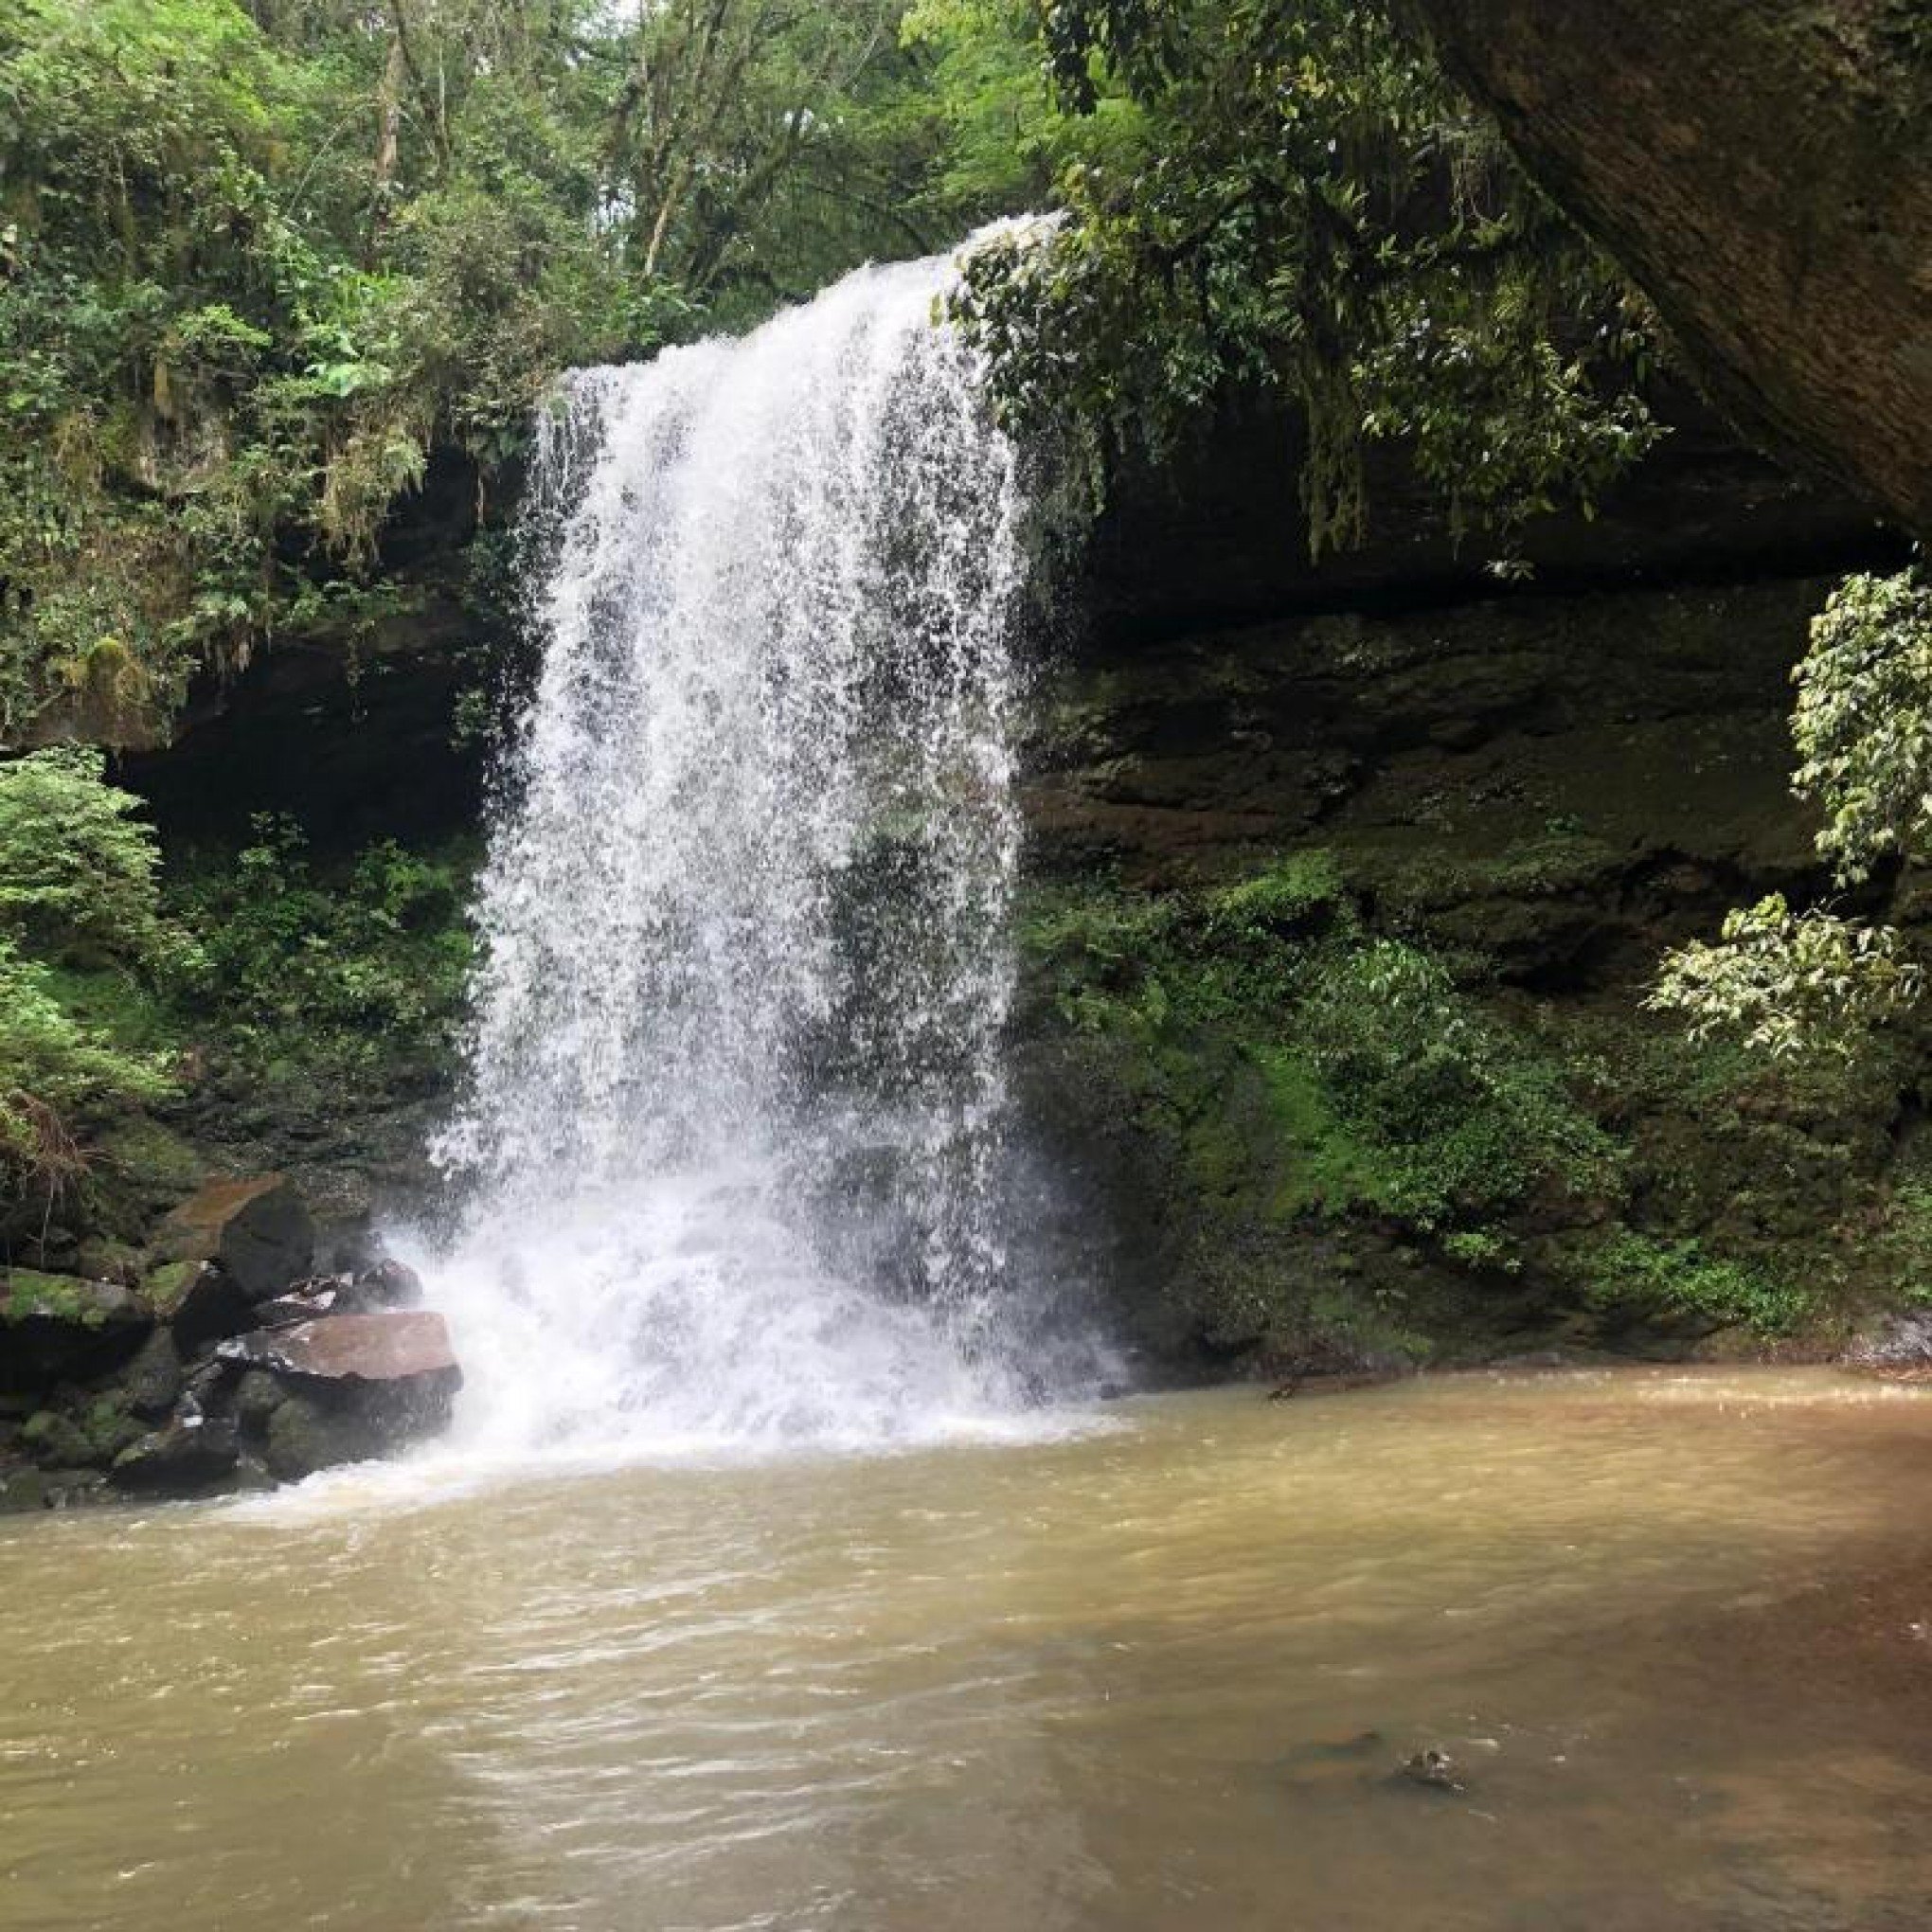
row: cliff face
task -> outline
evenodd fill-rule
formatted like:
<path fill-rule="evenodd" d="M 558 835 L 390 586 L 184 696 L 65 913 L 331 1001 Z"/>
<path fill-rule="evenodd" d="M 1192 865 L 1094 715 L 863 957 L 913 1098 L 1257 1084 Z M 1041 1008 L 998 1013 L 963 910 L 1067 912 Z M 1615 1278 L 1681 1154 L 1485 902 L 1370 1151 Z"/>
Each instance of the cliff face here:
<path fill-rule="evenodd" d="M 1100 537 L 1085 631 L 1048 658 L 1026 797 L 1033 857 L 1026 939 L 1029 1094 L 1040 1128 L 1088 1196 L 1136 1338 L 1156 1359 L 1294 1370 L 1387 1358 L 1464 1358 L 1559 1344 L 1641 1352 L 1827 1344 L 1862 1306 L 1896 1296 L 1920 1254 L 1919 1041 L 1887 1040 L 1861 1065 L 1774 1070 L 1721 1046 L 1694 1046 L 1641 1005 L 1663 953 L 1765 891 L 1822 892 L 1807 814 L 1790 796 L 1790 672 L 1833 578 L 1875 541 L 1863 516 L 1706 438 L 1607 507 L 1608 541 L 1554 524 L 1538 537 L 1549 567 L 1532 587 L 1506 592 L 1418 533 L 1315 570 L 1253 534 L 1269 478 L 1219 455 L 1180 495 L 1129 486 Z"/>
<path fill-rule="evenodd" d="M 1157 476 L 1122 477 L 1074 599 L 1080 622 L 1041 653 L 1024 796 L 1029 833 L 1021 1085 L 1030 1126 L 1064 1182 L 1042 1217 L 1116 1308 L 1149 1366 L 1172 1372 L 1481 1355 L 1557 1342 L 1655 1352 L 1825 1338 L 1863 1302 L 1887 1298 L 1932 1246 L 1932 1165 L 1919 1187 L 1918 1044 L 1895 1039 L 1859 1067 L 1773 1072 L 1716 1047 L 1694 1049 L 1640 1007 L 1660 953 L 1763 890 L 1819 888 L 1807 819 L 1787 793 L 1789 672 L 1833 573 L 1887 555 L 1869 516 L 1737 451 L 1692 420 L 1593 527 L 1552 520 L 1535 534 L 1536 581 L 1508 591 L 1424 527 L 1394 478 L 1371 548 L 1313 567 L 1298 545 L 1292 437 L 1249 415 Z M 350 660 L 320 645 L 280 645 L 191 713 L 174 746 L 127 762 L 180 853 L 246 844 L 252 814 L 287 813 L 312 833 L 317 870 L 299 897 L 313 911 L 328 853 L 387 839 L 436 856 L 439 884 L 399 915 L 385 859 L 364 924 L 319 925 L 300 957 L 369 927 L 412 975 L 455 918 L 480 799 L 480 762 L 458 714 L 505 660 L 506 630 L 429 593 Z M 331 1226 L 420 1198 L 423 1141 L 454 1074 L 447 1002 L 431 1030 L 358 1045 L 348 1020 L 317 1056 L 295 1021 L 241 1062 L 215 1061 L 171 1112 L 166 1177 L 125 1155 L 116 1239 L 209 1167 L 292 1171 Z M 57 1228 L 40 1265 L 77 1267 L 87 1230 Z"/>
<path fill-rule="evenodd" d="M 1924 268 L 1932 254 L 1932 25 L 1916 0 L 1594 0 L 1586 7 L 1553 8 L 1540 0 L 1408 0 L 1456 75 L 1494 113 L 1526 166 L 1570 215 L 1600 240 L 1657 305 L 1731 419 L 1922 533 L 1932 530 L 1932 306 Z"/>

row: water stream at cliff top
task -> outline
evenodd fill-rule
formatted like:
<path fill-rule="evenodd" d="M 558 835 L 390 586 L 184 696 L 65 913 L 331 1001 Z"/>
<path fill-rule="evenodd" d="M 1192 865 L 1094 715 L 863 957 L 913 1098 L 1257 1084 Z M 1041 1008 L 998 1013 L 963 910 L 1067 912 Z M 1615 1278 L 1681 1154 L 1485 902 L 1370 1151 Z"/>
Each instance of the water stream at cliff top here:
<path fill-rule="evenodd" d="M 470 1100 L 439 1150 L 471 1202 L 459 1243 L 437 1282 L 467 1365 L 466 1427 L 497 1446 L 900 1440 L 995 1417 L 1081 1378 L 1062 1371 L 1036 1318 L 1047 1297 L 1013 1255 L 1004 1193 L 1015 1172 L 1001 1046 L 1013 979 L 1008 923 L 1020 833 L 1013 797 L 1014 616 L 1026 574 L 1017 456 L 986 410 L 975 356 L 933 313 L 956 268 L 939 258 L 861 272 L 753 333 L 571 376 L 543 427 L 527 527 L 543 660 L 499 804 L 477 911 L 487 956 L 475 986 Z"/>

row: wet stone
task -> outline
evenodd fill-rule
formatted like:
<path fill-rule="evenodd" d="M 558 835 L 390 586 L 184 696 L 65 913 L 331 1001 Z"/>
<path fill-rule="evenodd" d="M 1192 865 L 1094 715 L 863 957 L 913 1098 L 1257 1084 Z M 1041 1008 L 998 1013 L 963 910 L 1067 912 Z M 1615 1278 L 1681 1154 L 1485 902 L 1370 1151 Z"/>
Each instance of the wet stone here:
<path fill-rule="evenodd" d="M 163 1428 L 140 1438 L 115 1459 L 109 1477 L 117 1488 L 130 1492 L 181 1494 L 219 1483 L 234 1469 L 238 1457 L 237 1430 L 232 1421 L 206 1416 L 189 1404 Z"/>

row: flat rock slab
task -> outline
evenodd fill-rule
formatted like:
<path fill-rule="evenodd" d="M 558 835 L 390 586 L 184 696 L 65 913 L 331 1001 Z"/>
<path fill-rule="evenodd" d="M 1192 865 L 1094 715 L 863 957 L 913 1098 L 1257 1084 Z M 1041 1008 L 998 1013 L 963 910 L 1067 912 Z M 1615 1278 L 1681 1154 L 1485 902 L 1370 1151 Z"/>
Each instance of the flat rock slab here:
<path fill-rule="evenodd" d="M 428 1381 L 446 1383 L 452 1390 L 460 1386 L 461 1374 L 443 1317 L 433 1311 L 412 1310 L 331 1315 L 243 1335 L 223 1345 L 222 1357 L 280 1374 L 313 1381 L 385 1384 Z"/>

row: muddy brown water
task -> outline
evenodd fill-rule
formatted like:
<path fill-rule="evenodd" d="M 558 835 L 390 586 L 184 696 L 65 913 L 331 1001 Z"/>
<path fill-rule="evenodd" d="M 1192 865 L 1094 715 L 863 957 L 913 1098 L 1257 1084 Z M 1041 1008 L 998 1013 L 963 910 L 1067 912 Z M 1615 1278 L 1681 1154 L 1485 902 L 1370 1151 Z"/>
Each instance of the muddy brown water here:
<path fill-rule="evenodd" d="M 1914 1932 L 1932 1923 L 1932 1396 L 1805 1369 L 1452 1378 L 1285 1404 L 1236 1390 L 1124 1404 L 1102 1429 L 879 1456 L 481 1476 L 442 1463 L 338 1476 L 264 1501 L 8 1521 L 0 1529 L 0 1921 L 7 1932 L 581 1927 L 581 1932 L 835 1928 L 835 1932 Z M 1414 1784 L 1398 1768 L 1422 1748 L 1448 1753 L 1459 1789 Z"/>

